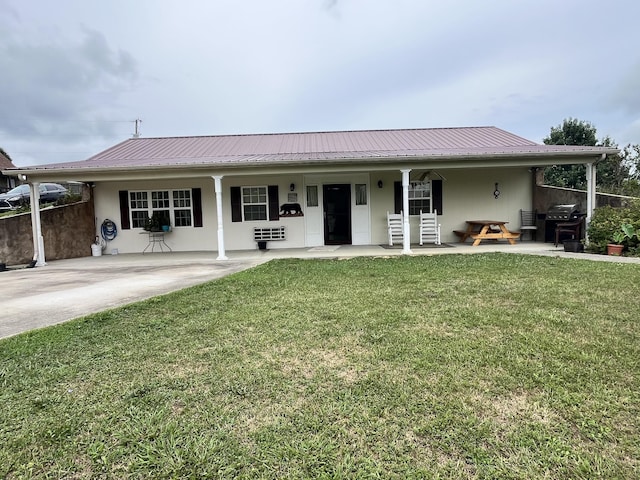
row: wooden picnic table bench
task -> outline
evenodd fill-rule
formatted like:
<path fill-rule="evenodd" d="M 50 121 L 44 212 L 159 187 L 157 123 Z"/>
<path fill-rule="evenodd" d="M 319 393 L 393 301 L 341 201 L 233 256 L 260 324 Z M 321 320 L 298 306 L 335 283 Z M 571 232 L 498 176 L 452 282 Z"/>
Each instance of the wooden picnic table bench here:
<path fill-rule="evenodd" d="M 520 236 L 520 232 L 510 232 L 505 225 L 509 222 L 492 220 L 466 220 L 467 227 L 466 230 L 454 230 L 454 234 L 460 237 L 460 242 L 464 242 L 469 238 L 474 239 L 473 246 L 477 246 L 484 240 L 495 240 L 506 239 L 512 245 L 516 244 L 515 240 Z"/>

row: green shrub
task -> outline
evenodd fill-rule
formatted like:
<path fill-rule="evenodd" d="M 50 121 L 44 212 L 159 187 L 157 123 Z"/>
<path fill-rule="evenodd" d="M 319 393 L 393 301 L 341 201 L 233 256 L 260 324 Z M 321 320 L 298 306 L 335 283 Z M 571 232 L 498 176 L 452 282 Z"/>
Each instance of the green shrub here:
<path fill-rule="evenodd" d="M 588 229 L 589 243 L 588 250 L 595 253 L 606 253 L 608 243 L 613 243 L 614 235 L 618 233 L 622 234 L 622 224 L 631 224 L 636 231 L 640 228 L 640 202 L 635 202 L 629 207 L 616 208 L 608 206 L 600 207 L 595 210 Z M 620 243 L 624 245 L 628 253 L 635 256 L 640 254 L 640 240 L 636 236 L 631 238 L 625 237 Z"/>
<path fill-rule="evenodd" d="M 59 206 L 75 203 L 82 201 L 82 195 L 79 194 L 69 193 L 64 196 L 60 198 L 56 201 L 55 200 L 54 205 Z"/>

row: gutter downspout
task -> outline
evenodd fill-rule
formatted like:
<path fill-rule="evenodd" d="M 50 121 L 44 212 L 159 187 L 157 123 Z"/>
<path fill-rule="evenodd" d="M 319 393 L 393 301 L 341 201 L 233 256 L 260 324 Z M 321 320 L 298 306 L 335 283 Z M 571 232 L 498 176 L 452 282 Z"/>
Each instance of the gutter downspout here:
<path fill-rule="evenodd" d="M 41 223 L 39 183 L 35 182 L 30 184 L 30 193 L 31 215 L 34 252 L 32 264 L 35 262 L 35 266 L 46 266 L 44 243 L 42 232 Z"/>
<path fill-rule="evenodd" d="M 216 199 L 217 221 L 217 230 L 218 252 L 217 260 L 228 260 L 225 250 L 224 237 L 223 217 L 222 198 L 222 186 L 221 184 L 222 176 L 213 176 Z"/>
<path fill-rule="evenodd" d="M 409 200 L 408 196 L 409 186 L 409 174 L 411 171 L 411 169 L 401 169 L 402 175 L 403 197 L 403 245 L 402 254 L 411 254 L 412 252 L 410 248 L 410 232 L 409 209 Z"/>

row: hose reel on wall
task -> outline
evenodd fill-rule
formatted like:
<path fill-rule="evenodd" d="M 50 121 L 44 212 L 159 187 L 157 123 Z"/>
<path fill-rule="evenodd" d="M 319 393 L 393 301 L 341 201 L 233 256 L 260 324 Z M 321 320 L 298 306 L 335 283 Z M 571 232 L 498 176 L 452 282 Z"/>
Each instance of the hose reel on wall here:
<path fill-rule="evenodd" d="M 108 243 L 117 237 L 117 226 L 113 221 L 109 219 L 105 219 L 102 223 L 100 229 L 100 235 L 102 239 L 100 241 L 100 237 L 96 236 L 94 246 L 99 246 L 100 250 L 100 255 L 106 248 Z M 96 256 L 96 252 L 94 252 L 94 256 Z"/>

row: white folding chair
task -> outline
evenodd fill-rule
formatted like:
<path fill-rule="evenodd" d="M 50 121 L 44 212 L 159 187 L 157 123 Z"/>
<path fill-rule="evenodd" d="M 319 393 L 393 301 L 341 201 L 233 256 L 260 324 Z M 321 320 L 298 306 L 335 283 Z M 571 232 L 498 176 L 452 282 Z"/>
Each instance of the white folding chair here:
<path fill-rule="evenodd" d="M 424 213 L 420 210 L 420 237 L 419 244 L 423 246 L 423 243 L 433 243 L 437 245 L 441 244 L 440 233 L 441 235 L 441 226 L 438 222 L 437 217 L 437 211 L 430 213 Z"/>

